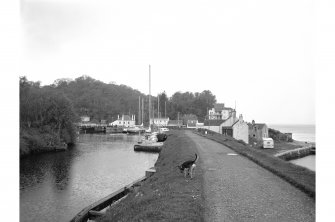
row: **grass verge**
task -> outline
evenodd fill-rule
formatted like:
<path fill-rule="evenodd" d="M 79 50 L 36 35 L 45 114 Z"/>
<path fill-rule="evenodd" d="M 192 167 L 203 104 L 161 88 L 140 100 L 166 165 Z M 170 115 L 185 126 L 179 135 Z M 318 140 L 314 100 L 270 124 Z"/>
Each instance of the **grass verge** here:
<path fill-rule="evenodd" d="M 191 181 L 189 178 L 185 179 L 176 166 L 189 159 L 193 159 L 196 151 L 194 143 L 185 137 L 183 130 L 172 130 L 164 144 L 163 148 L 155 165 L 156 169 L 156 173 L 145 181 L 139 189 L 135 190 L 118 203 L 110 208 L 103 217 L 98 219 L 98 221 L 203 221 L 204 203 L 202 192 L 202 178 L 200 177 L 203 173 L 199 166 L 196 170 L 196 176 Z"/>
<path fill-rule="evenodd" d="M 283 160 L 273 156 L 273 154 L 269 154 L 253 148 L 242 143 L 230 137 L 225 136 L 221 134 L 207 130 L 207 134 L 205 134 L 205 130 L 199 130 L 194 132 L 198 133 L 197 134 L 213 140 L 226 146 L 230 148 L 236 152 L 248 158 L 256 163 L 261 166 L 277 175 L 287 181 L 291 184 L 304 192 L 313 198 L 315 198 L 315 172 Z"/>

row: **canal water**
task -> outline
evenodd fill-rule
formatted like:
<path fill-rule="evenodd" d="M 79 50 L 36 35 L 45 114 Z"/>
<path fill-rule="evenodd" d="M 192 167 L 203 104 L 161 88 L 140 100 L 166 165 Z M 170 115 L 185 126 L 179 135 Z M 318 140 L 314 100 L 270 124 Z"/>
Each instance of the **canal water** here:
<path fill-rule="evenodd" d="M 310 155 L 308 156 L 294 160 L 291 160 L 290 162 L 295 164 L 309 169 L 313 171 L 315 171 L 316 156 L 314 155 Z"/>
<path fill-rule="evenodd" d="M 80 135 L 76 146 L 64 152 L 41 154 L 20 160 L 20 222 L 31 221 L 68 221 L 74 217 L 74 215 L 90 204 L 106 196 L 145 175 L 145 170 L 153 166 L 158 158 L 158 154 L 143 153 L 133 151 L 133 145 L 138 141 L 138 136 L 130 136 L 122 134 L 114 135 L 107 135 L 88 134 L 84 135 Z"/>

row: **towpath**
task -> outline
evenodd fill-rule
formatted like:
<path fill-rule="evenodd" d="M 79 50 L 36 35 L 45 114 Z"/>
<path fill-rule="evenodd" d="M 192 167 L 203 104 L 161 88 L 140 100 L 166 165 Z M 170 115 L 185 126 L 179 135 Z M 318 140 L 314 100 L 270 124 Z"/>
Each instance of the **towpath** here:
<path fill-rule="evenodd" d="M 190 132 L 185 133 L 192 140 L 193 140 L 200 155 L 199 164 L 204 173 L 205 221 L 258 221 L 276 221 L 280 222 L 285 221 L 315 221 L 315 201 L 305 194 L 277 176 L 244 157 L 237 155 L 234 151 L 223 145 Z"/>

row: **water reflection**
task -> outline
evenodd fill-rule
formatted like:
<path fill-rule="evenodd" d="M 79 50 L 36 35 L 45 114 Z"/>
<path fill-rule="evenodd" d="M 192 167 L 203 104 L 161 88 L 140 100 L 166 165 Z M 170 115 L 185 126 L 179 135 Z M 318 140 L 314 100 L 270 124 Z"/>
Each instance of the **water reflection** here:
<path fill-rule="evenodd" d="M 50 168 L 53 177 L 54 177 L 54 184 L 56 189 L 59 190 L 64 190 L 68 184 L 70 180 L 71 176 L 70 175 L 72 163 L 73 152 L 68 152 L 63 155 L 57 155 L 52 159 L 51 170 Z"/>
<path fill-rule="evenodd" d="M 145 170 L 153 166 L 158 156 L 157 154 L 137 153 L 133 152 L 133 145 L 138 140 L 138 136 L 116 135 L 100 135 L 88 134 L 83 136 L 81 134 L 77 145 L 70 150 L 65 152 L 43 154 L 27 158 L 20 161 L 20 221 L 68 221 L 81 209 L 144 175 Z"/>

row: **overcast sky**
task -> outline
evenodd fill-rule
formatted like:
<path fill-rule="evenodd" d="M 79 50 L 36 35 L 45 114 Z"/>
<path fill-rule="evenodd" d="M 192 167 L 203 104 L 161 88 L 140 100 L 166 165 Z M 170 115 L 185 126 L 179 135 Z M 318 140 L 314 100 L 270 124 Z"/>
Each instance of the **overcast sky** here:
<path fill-rule="evenodd" d="M 165 91 L 170 96 L 177 91 L 201 92 L 209 89 L 216 97 L 218 102 L 224 103 L 229 107 L 234 107 L 236 102 L 237 114 L 242 113 L 246 121 L 272 123 L 315 124 L 315 89 L 313 59 L 315 52 L 314 42 L 316 26 L 314 1 L 297 0 L 270 1 L 266 0 L 216 1 L 168 1 L 164 3 L 156 1 L 62 0 L 21 0 L 20 21 L 20 75 L 26 75 L 29 80 L 40 81 L 44 84 L 50 84 L 58 78 L 76 78 L 84 74 L 106 83 L 113 82 L 127 85 L 148 95 L 148 67 L 151 63 L 152 87 L 152 95 Z"/>

